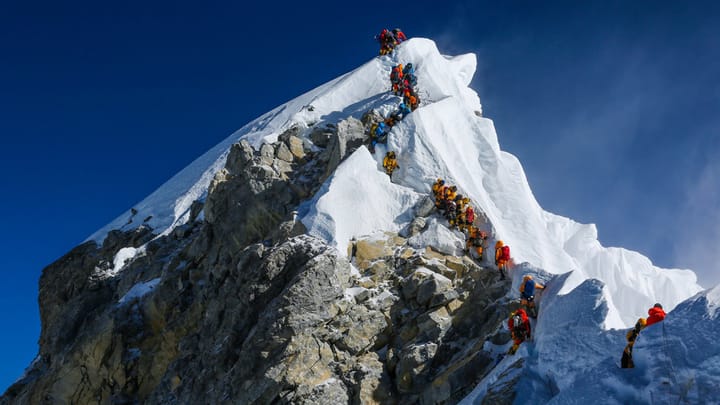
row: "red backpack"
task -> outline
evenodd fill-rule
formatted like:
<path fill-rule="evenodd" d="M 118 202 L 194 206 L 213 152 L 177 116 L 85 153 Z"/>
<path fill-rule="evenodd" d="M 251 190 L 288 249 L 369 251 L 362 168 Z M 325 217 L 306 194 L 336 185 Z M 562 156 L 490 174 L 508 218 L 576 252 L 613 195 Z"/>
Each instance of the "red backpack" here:
<path fill-rule="evenodd" d="M 510 259 L 510 249 L 508 245 L 506 245 L 501 248 L 502 249 L 501 258 L 503 260 L 509 261 Z"/>

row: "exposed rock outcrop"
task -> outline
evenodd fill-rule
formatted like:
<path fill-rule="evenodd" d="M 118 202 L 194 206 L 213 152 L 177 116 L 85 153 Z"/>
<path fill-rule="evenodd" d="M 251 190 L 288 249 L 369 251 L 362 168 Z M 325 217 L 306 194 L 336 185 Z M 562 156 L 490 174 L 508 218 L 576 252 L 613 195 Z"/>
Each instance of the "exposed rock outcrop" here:
<path fill-rule="evenodd" d="M 438 242 L 426 234 L 443 227 L 435 219 L 427 220 L 433 209 L 432 199 L 423 199 L 415 209 L 416 220 L 399 235 L 390 233 L 353 240 L 346 257 L 320 240 L 306 235 L 304 227 L 295 217 L 299 203 L 313 195 L 338 164 L 364 142 L 364 126 L 373 121 L 370 114 L 362 121 L 353 119 L 314 128 L 292 127 L 257 152 L 245 140 L 232 146 L 225 168 L 214 177 L 207 198 L 192 205 L 190 222 L 161 237 L 145 226 L 128 232 L 112 231 L 100 247 L 91 242 L 79 246 L 44 270 L 40 285 L 42 331 L 39 356 L 25 375 L 2 396 L 1 404 L 74 403 L 301 403 L 305 404 L 374 403 L 455 403 L 466 394 L 496 363 L 484 344 L 504 345 L 511 339 L 500 327 L 508 310 L 516 304 L 505 299 L 508 284 L 499 280 L 497 271 L 482 267 L 469 258 L 456 256 L 461 247 Z M 505 385 L 492 388 L 501 396 L 513 386 L 510 378 Z"/>

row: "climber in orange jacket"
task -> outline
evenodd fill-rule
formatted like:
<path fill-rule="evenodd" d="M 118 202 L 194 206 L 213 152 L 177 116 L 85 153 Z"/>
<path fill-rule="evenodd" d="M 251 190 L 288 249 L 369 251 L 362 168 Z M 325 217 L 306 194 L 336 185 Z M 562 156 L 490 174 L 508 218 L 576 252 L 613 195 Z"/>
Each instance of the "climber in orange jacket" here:
<path fill-rule="evenodd" d="M 666 314 L 662 307 L 662 304 L 656 303 L 653 307 L 648 310 L 649 316 L 646 321 L 646 327 L 664 320 Z"/>

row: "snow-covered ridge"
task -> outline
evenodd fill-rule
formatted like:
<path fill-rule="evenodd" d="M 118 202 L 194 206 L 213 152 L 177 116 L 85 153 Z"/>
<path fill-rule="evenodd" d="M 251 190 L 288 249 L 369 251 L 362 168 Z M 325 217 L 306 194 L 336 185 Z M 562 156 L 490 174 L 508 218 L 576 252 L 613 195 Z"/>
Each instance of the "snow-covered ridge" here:
<path fill-rule="evenodd" d="M 566 294 L 589 278 L 596 278 L 604 283 L 603 295 L 608 301 L 604 326 L 608 328 L 629 326 L 655 302 L 662 302 L 668 310 L 701 290 L 692 271 L 658 269 L 643 255 L 622 249 L 601 247 L 595 226 L 582 224 L 543 210 L 533 196 L 520 162 L 512 155 L 501 150 L 493 122 L 481 116 L 482 107 L 478 95 L 468 87 L 476 68 L 476 58 L 472 54 L 450 57 L 441 54 L 432 40 L 415 38 L 400 45 L 392 55 L 372 59 L 356 69 L 271 111 L 246 125 L 202 156 L 134 207 L 138 213 L 123 215 L 88 238 L 100 242 L 110 229 L 138 227 L 146 217 L 156 233 L 166 233 L 188 220 L 192 201 L 205 199 L 211 178 L 222 168 L 231 145 L 244 137 L 257 147 L 264 142 L 273 142 L 281 132 L 293 125 L 307 127 L 319 122 L 336 122 L 350 116 L 358 117 L 372 107 L 384 113 L 394 110 L 400 100 L 388 95 L 390 69 L 394 64 L 412 62 L 416 68 L 421 106 L 393 128 L 388 139 L 387 149 L 396 151 L 400 168 L 395 172 L 392 184 L 380 169 L 380 162 L 386 148 L 380 146 L 373 157 L 366 148 L 360 148 L 338 168 L 315 197 L 304 205 L 300 218 L 312 234 L 324 238 L 344 253 L 350 238 L 378 231 L 397 231 L 411 219 L 410 209 L 419 196 L 429 193 L 431 182 L 440 177 L 457 186 L 489 220 L 495 233 L 493 237 L 511 245 L 515 262 L 526 262 L 549 273 L 560 274 L 572 271 L 557 293 Z"/>

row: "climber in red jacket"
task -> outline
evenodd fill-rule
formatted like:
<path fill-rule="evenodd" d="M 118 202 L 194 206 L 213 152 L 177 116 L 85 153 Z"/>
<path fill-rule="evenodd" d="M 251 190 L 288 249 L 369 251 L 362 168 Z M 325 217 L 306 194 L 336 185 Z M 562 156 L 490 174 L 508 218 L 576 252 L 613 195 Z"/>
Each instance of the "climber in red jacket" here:
<path fill-rule="evenodd" d="M 510 330 L 513 341 L 513 345 L 507 353 L 511 355 L 515 354 L 520 344 L 526 340 L 531 338 L 531 326 L 526 311 L 521 308 L 511 313 L 511 314 L 508 320 L 508 329 Z"/>
<path fill-rule="evenodd" d="M 653 307 L 648 310 L 649 317 L 647 319 L 646 326 L 649 326 L 653 324 L 661 321 L 665 318 L 666 314 L 662 307 L 662 304 L 656 303 Z"/>

